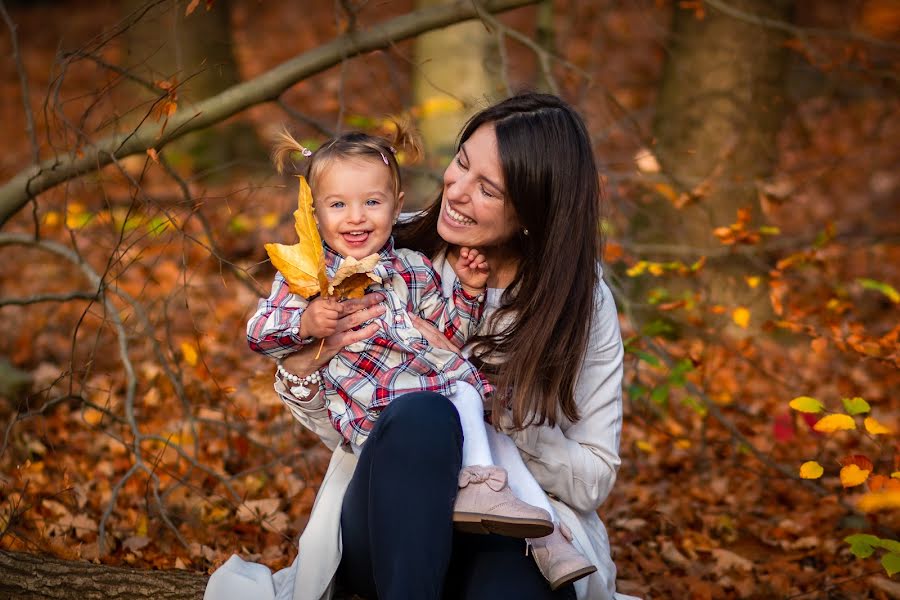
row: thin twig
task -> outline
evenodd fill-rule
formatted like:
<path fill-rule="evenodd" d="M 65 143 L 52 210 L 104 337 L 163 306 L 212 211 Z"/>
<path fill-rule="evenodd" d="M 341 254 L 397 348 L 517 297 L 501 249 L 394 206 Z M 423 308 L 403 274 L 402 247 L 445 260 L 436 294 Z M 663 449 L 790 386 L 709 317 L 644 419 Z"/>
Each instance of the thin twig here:
<path fill-rule="evenodd" d="M 28 80 L 26 71 L 19 50 L 16 31 L 17 27 L 11 18 L 5 6 L 4 0 L 0 0 L 0 12 L 10 32 L 13 56 L 19 76 L 26 122 L 26 132 L 30 141 L 32 154 L 32 162 L 36 165 L 40 163 L 40 148 L 37 139 L 34 117 L 30 102 L 30 97 Z"/>

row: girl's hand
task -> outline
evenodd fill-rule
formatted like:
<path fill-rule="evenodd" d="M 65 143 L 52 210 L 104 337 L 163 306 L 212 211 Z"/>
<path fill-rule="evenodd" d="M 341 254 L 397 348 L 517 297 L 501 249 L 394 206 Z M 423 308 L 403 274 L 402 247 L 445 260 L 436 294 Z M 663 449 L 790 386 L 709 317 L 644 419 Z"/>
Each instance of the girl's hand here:
<path fill-rule="evenodd" d="M 338 320 L 341 315 L 341 304 L 334 298 L 324 298 L 320 296 L 310 302 L 300 319 L 300 333 L 301 337 L 325 338 L 333 334 L 337 331 Z"/>
<path fill-rule="evenodd" d="M 426 340 L 433 346 L 453 352 L 458 354 L 460 349 L 453 342 L 446 338 L 444 334 L 431 323 L 415 315 L 409 314 L 410 318 L 413 324 Z"/>
<path fill-rule="evenodd" d="M 459 253 L 454 269 L 464 290 L 471 295 L 476 295 L 480 294 L 485 290 L 489 273 L 489 266 L 485 256 L 477 249 L 465 247 L 461 247 Z"/>
<path fill-rule="evenodd" d="M 380 293 L 368 293 L 363 298 L 348 300 L 337 304 L 341 313 L 336 322 L 335 331 L 324 339 L 324 344 L 317 342 L 310 343 L 281 361 L 285 369 L 294 374 L 304 377 L 323 367 L 345 346 L 371 338 L 380 327 L 376 321 L 358 330 L 352 329 L 363 323 L 384 314 L 386 308 L 382 303 L 385 297 Z M 300 324 L 306 316 L 305 312 Z"/>

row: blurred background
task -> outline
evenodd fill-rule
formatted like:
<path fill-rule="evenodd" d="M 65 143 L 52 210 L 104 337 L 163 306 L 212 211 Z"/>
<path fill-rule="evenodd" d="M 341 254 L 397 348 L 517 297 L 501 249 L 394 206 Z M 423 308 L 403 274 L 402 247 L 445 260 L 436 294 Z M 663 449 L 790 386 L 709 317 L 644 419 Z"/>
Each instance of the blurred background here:
<path fill-rule="evenodd" d="M 274 3 L 250 0 L 5 1 L 0 2 L 0 121 L 6 142 L 0 165 L 0 549 L 148 569 L 177 569 L 201 575 L 237 552 L 276 568 L 290 564 L 330 453 L 292 420 L 272 391 L 272 364 L 247 349 L 243 328 L 274 274 L 262 245 L 292 242 L 296 181 L 276 175 L 267 156 L 275 133 L 285 126 L 310 148 L 347 129 L 388 133 L 391 118 L 409 117 L 425 137 L 426 159 L 404 166 L 408 209 L 433 202 L 462 124 L 474 111 L 520 90 L 556 92 L 580 110 L 590 129 L 604 190 L 604 269 L 619 307 L 626 347 L 625 422 L 619 482 L 600 512 L 609 531 L 621 591 L 649 598 L 900 598 L 898 397 L 900 272 L 900 4 L 895 0 L 480 0 L 347 0 Z"/>

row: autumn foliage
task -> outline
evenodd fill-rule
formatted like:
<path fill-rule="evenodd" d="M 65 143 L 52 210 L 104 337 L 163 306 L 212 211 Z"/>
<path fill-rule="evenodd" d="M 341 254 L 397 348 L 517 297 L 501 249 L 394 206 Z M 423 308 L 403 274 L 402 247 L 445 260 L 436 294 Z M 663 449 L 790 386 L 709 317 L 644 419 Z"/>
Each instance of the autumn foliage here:
<path fill-rule="evenodd" d="M 624 421 L 618 482 L 600 512 L 607 527 L 621 591 L 648 598 L 897 598 L 900 590 L 900 343 L 900 176 L 900 107 L 896 88 L 900 26 L 895 2 L 879 1 L 800 3 L 787 32 L 786 109 L 774 149 L 775 171 L 754 181 L 757 197 L 704 233 L 716 244 L 700 251 L 677 222 L 654 242 L 637 241 L 635 223 L 653 223 L 660 201 L 680 214 L 704 204 L 723 183 L 712 174 L 698 186 L 672 180 L 657 157 L 651 128 L 672 10 L 677 4 L 704 20 L 724 2 L 587 3 L 554 1 L 555 50 L 550 55 L 506 37 L 502 67 L 512 88 L 530 86 L 547 65 L 560 94 L 576 103 L 588 121 L 605 185 L 605 277 L 615 293 L 625 345 Z M 274 365 L 246 348 L 244 328 L 276 266 L 299 265 L 309 278 L 301 292 L 352 295 L 351 289 L 330 289 L 303 208 L 312 201 L 265 162 L 199 170 L 193 154 L 161 145 L 41 193 L 0 230 L 0 370 L 7 364 L 30 379 L 0 399 L 0 548 L 145 568 L 176 568 L 207 572 L 236 552 L 277 569 L 292 562 L 330 453 L 294 421 L 272 391 Z M 50 5 L 9 7 L 30 89 L 39 157 L 73 156 L 135 115 L 163 131 L 195 100 L 180 92 L 192 73 L 162 73 L 147 82 L 151 100 L 137 100 L 130 77 L 112 68 L 128 54 L 116 29 L 118 17 L 91 3 L 68 0 Z M 449 110 L 447 98 L 411 103 L 412 43 L 401 42 L 301 81 L 277 100 L 239 115 L 266 141 L 288 121 L 309 146 L 340 128 L 378 129 L 385 114 L 419 116 Z M 248 79 L 353 27 L 368 27 L 412 9 L 412 2 L 364 3 L 357 14 L 335 13 L 335 3 L 309 3 L 300 19 L 288 3 L 235 2 L 232 11 L 236 57 Z M 9 180 L 33 162 L 16 62 L 4 57 L 0 67 L 7 151 L 0 165 L 0 180 Z M 501 18 L 505 26 L 532 34 L 538 11 L 528 7 Z M 185 19 L 201 18 L 210 3 L 185 3 Z M 1 56 L 13 56 L 9 37 L 0 39 Z"/>

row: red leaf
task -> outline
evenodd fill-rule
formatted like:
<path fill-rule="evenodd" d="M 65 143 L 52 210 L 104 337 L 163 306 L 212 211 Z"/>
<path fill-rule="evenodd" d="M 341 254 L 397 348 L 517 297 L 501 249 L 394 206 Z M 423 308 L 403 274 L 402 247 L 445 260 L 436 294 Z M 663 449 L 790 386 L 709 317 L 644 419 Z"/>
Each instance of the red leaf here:
<path fill-rule="evenodd" d="M 789 413 L 785 413 L 775 417 L 773 424 L 773 433 L 776 440 L 782 443 L 786 443 L 792 440 L 795 434 L 793 415 Z"/>
<path fill-rule="evenodd" d="M 840 464 L 845 467 L 849 465 L 854 464 L 862 470 L 873 471 L 873 464 L 870 459 L 863 455 L 848 455 L 839 460 Z"/>

